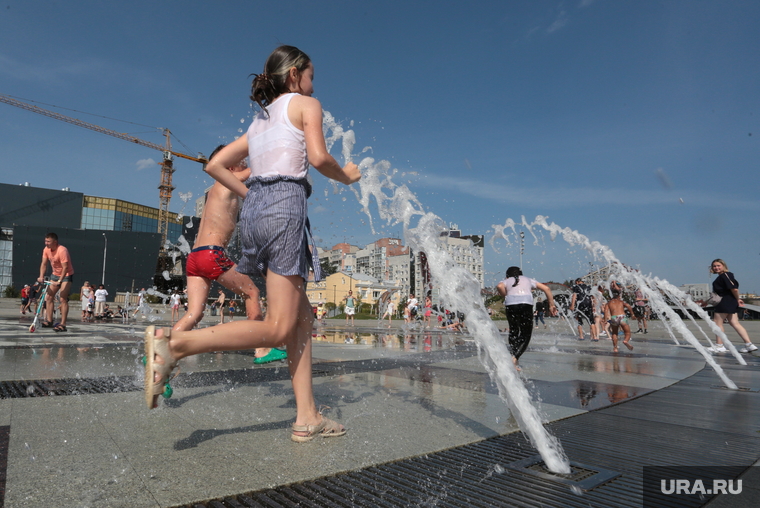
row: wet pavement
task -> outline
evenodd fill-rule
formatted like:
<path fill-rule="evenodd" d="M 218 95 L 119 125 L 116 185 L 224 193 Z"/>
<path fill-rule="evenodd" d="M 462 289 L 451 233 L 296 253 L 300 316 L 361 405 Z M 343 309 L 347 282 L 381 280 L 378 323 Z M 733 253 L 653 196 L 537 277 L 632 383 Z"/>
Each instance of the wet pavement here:
<path fill-rule="evenodd" d="M 156 410 L 145 410 L 142 392 L 142 331 L 147 324 L 166 325 L 167 312 L 159 306 L 149 318 L 127 323 L 82 323 L 73 319 L 64 333 L 42 328 L 29 334 L 30 317 L 18 315 L 17 302 L 0 298 L 0 488 L 5 480 L 4 501 L 0 507 L 53 506 L 171 507 L 257 491 L 433 453 L 516 432 L 517 425 L 480 362 L 474 339 L 467 334 L 417 328 L 406 330 L 397 322 L 355 321 L 355 327 L 335 319 L 314 328 L 314 390 L 318 405 L 329 406 L 327 414 L 350 429 L 346 437 L 295 444 L 288 437 L 296 411 L 284 362 L 254 367 L 250 351 L 209 353 L 181 361 L 182 373 L 173 384 L 176 393 Z M 559 422 L 606 408 L 625 408 L 635 400 L 700 374 L 711 393 L 725 393 L 716 374 L 704 370 L 706 362 L 691 346 L 676 345 L 659 322 L 652 322 L 648 335 L 634 335 L 634 351 L 612 352 L 611 340 L 578 341 L 567 324 L 550 318 L 547 328 L 536 328 L 531 346 L 521 361 L 523 376 L 546 422 Z M 745 368 L 725 354 L 719 360 L 733 380 L 756 400 L 760 386 L 760 359 L 748 354 Z M 745 323 L 752 337 L 760 337 L 760 323 Z M 219 318 L 206 317 L 202 326 L 214 325 Z M 737 346 L 740 342 L 731 330 L 729 336 Z"/>

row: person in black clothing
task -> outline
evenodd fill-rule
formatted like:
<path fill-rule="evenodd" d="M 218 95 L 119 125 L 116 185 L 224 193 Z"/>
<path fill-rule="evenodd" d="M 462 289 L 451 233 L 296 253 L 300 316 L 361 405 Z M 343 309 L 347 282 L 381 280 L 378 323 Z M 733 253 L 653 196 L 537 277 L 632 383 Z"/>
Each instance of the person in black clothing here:
<path fill-rule="evenodd" d="M 597 333 L 594 315 L 595 300 L 591 293 L 591 289 L 588 285 L 584 284 L 582 279 L 578 278 L 575 284 L 571 289 L 573 293 L 570 306 L 570 310 L 575 312 L 575 316 L 578 323 L 578 339 L 583 341 L 584 337 L 583 325 L 584 321 L 588 323 L 590 327 L 590 335 L 592 341 L 598 341 Z"/>
<path fill-rule="evenodd" d="M 746 330 L 740 323 L 737 317 L 738 309 L 745 304 L 739 297 L 738 289 L 739 285 L 732 272 L 728 271 L 727 264 L 721 259 L 716 259 L 712 262 L 710 270 L 712 274 L 717 274 L 717 278 L 713 281 L 713 292 L 722 298 L 715 306 L 713 319 L 716 325 L 724 332 L 723 323 L 726 319 L 729 325 L 736 331 L 745 343 L 745 347 L 738 351 L 748 353 L 759 349 L 751 341 Z M 715 347 L 707 349 L 714 353 L 727 352 L 722 340 L 718 335 Z"/>
<path fill-rule="evenodd" d="M 543 325 L 545 329 L 548 328 L 544 320 L 544 312 L 545 314 L 544 305 L 545 305 L 543 301 L 538 301 L 535 306 L 534 316 L 535 318 L 535 326 L 537 327 L 540 320 Z"/>
<path fill-rule="evenodd" d="M 505 311 L 509 325 L 509 333 L 508 337 L 509 347 L 516 369 L 520 370 L 518 363 L 519 358 L 526 350 L 531 339 L 533 327 L 533 299 L 532 290 L 537 289 L 542 291 L 546 294 L 550 315 L 556 316 L 557 312 L 552 293 L 549 287 L 531 278 L 524 276 L 521 269 L 514 265 L 506 271 L 506 279 L 500 282 L 497 286 L 498 293 L 505 297 Z"/>
<path fill-rule="evenodd" d="M 35 281 L 29 288 L 28 295 L 28 302 L 25 308 L 26 312 L 27 311 L 35 312 L 38 299 L 41 287 L 39 282 Z"/>

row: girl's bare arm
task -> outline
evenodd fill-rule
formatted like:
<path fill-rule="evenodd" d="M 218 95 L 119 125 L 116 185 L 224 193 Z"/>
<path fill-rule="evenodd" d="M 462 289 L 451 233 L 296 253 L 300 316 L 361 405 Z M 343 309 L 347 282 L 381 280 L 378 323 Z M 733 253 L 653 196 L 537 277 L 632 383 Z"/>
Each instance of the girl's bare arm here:
<path fill-rule="evenodd" d="M 210 176 L 240 197 L 245 198 L 248 190 L 241 180 L 236 177 L 229 168 L 236 166 L 248 155 L 248 145 L 247 136 L 243 135 L 225 147 L 218 153 L 213 158 L 206 166 L 205 170 Z"/>

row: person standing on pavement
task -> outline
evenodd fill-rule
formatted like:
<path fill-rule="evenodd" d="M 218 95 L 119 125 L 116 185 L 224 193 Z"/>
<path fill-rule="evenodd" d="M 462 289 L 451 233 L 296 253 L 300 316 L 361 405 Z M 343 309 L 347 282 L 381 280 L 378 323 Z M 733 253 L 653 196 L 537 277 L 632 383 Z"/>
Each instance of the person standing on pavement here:
<path fill-rule="evenodd" d="M 43 282 L 49 264 L 52 272 L 50 284 L 45 295 L 45 319 L 41 322 L 42 327 L 53 327 L 56 332 L 67 331 L 66 325 L 69 308 L 68 298 L 72 287 L 74 271 L 70 255 L 67 248 L 59 244 L 57 233 L 51 232 L 46 234 L 38 280 L 39 284 Z M 56 294 L 58 294 L 60 301 L 61 321 L 54 326 L 53 320 Z"/>
<path fill-rule="evenodd" d="M 390 299 L 387 304 L 387 306 L 385 312 L 380 320 L 384 320 L 386 316 L 388 317 L 389 325 L 390 327 L 392 323 L 392 316 L 394 312 L 394 305 L 393 303 Z"/>
<path fill-rule="evenodd" d="M 348 326 L 349 317 L 351 320 L 351 325 L 354 326 L 354 318 L 356 307 L 356 301 L 353 295 L 352 290 L 349 290 L 348 294 L 345 299 L 345 305 L 344 310 L 346 317 L 346 323 Z"/>
<path fill-rule="evenodd" d="M 633 309 L 633 313 L 636 319 L 637 319 L 638 329 L 636 333 L 641 333 L 648 334 L 647 328 L 648 300 L 640 289 L 635 290 L 635 303 Z"/>
<path fill-rule="evenodd" d="M 570 306 L 570 310 L 575 312 L 576 319 L 578 324 L 578 339 L 583 341 L 584 337 L 583 325 L 584 321 L 589 324 L 591 340 L 598 341 L 594 312 L 595 300 L 591 293 L 591 289 L 588 285 L 584 284 L 582 279 L 578 277 L 571 289 L 573 293 Z"/>
<path fill-rule="evenodd" d="M 105 309 L 108 293 L 103 284 L 100 284 L 95 292 L 95 308 L 94 310 L 95 318 L 103 318 L 104 316 Z"/>
<path fill-rule="evenodd" d="M 418 301 L 413 293 L 410 293 L 406 306 L 404 313 L 404 318 L 406 323 L 410 323 L 416 315 L 417 311 Z"/>
<path fill-rule="evenodd" d="M 20 312 L 22 315 L 26 313 L 26 308 L 29 302 L 29 285 L 25 284 L 21 291 L 21 301 Z"/>
<path fill-rule="evenodd" d="M 93 291 L 89 281 L 85 281 L 80 291 L 81 311 L 82 312 L 81 319 L 82 322 L 86 322 L 88 319 L 88 312 L 89 302 L 90 296 Z"/>
<path fill-rule="evenodd" d="M 544 301 L 538 301 L 535 306 L 535 310 L 534 314 L 535 320 L 535 326 L 537 327 L 540 320 L 546 330 L 547 326 L 544 319 L 545 309 L 545 305 Z"/>
<path fill-rule="evenodd" d="M 217 306 L 219 310 L 220 318 L 220 324 L 224 324 L 224 311 L 226 296 L 222 289 L 218 289 L 219 295 L 216 301 Z"/>
<path fill-rule="evenodd" d="M 171 318 L 171 322 L 174 323 L 179 320 L 179 309 L 181 302 L 181 298 L 176 288 L 170 296 L 170 304 L 172 313 Z"/>
<path fill-rule="evenodd" d="M 145 301 L 145 288 L 141 288 L 141 289 L 138 294 L 138 300 L 137 307 L 133 315 L 133 318 L 136 317 L 139 312 L 141 312 L 143 306 L 146 302 Z"/>

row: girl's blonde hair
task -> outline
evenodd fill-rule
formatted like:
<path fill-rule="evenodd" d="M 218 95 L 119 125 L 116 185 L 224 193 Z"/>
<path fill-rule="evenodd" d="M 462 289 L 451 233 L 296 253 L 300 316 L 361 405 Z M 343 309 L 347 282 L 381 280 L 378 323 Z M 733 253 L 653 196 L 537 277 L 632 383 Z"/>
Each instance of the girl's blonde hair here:
<path fill-rule="evenodd" d="M 280 95 L 288 92 L 286 85 L 287 78 L 290 71 L 294 66 L 300 75 L 311 63 L 309 56 L 297 48 L 292 46 L 283 45 L 275 49 L 266 61 L 263 72 L 254 76 L 250 98 L 254 101 L 264 110 Z"/>
<path fill-rule="evenodd" d="M 715 273 L 713 270 L 712 265 L 717 262 L 723 265 L 725 271 L 728 271 L 728 268 L 726 262 L 721 259 L 716 259 L 712 261 L 710 267 L 710 273 Z"/>

